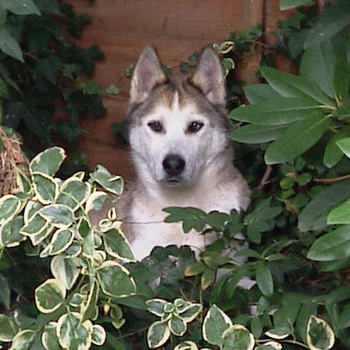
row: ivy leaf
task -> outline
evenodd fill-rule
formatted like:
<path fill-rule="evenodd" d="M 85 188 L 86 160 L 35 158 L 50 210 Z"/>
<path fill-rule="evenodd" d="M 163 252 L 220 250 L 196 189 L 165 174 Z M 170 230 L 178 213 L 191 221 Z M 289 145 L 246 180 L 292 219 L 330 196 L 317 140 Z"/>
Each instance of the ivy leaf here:
<path fill-rule="evenodd" d="M 168 324 L 169 330 L 170 328 L 171 333 L 177 336 L 182 336 L 185 334 L 187 330 L 187 326 L 185 322 L 180 317 L 173 315 L 169 321 Z"/>
<path fill-rule="evenodd" d="M 92 336 L 92 343 L 96 345 L 101 346 L 105 343 L 106 336 L 106 332 L 104 328 L 100 325 L 96 324 L 97 325 L 93 325 Z"/>
<path fill-rule="evenodd" d="M 335 230 L 330 232 L 323 235 L 314 242 L 308 252 L 307 257 L 312 260 L 321 261 L 331 261 L 350 257 L 350 225 L 344 225 Z"/>
<path fill-rule="evenodd" d="M 12 346 L 11 344 L 10 350 L 29 350 L 33 342 L 36 332 L 32 330 L 22 330 L 16 334 L 12 341 Z"/>
<path fill-rule="evenodd" d="M 17 215 L 20 210 L 22 205 L 20 199 L 17 197 L 13 195 L 6 195 L 0 198 L 0 224 L 1 226 L 4 222 L 9 221 Z"/>
<path fill-rule="evenodd" d="M 73 221 L 74 217 L 73 211 L 67 206 L 60 204 L 53 204 L 46 206 L 39 210 L 39 215 L 49 222 L 54 226 L 60 228 L 65 228 L 71 225 Z"/>
<path fill-rule="evenodd" d="M 17 41 L 12 35 L 9 29 L 3 26 L 0 26 L 0 50 L 7 55 L 8 55 L 24 63 L 24 60 L 22 51 Z"/>
<path fill-rule="evenodd" d="M 41 340 L 43 345 L 46 350 L 61 350 L 56 333 L 57 326 L 57 322 L 49 322 L 45 327 L 42 336 Z"/>
<path fill-rule="evenodd" d="M 330 121 L 328 117 L 318 113 L 313 116 L 305 119 L 293 125 L 287 129 L 271 144 L 268 147 L 265 154 L 265 160 L 266 164 L 275 164 L 290 161 L 294 159 L 305 152 L 310 148 L 322 137 L 328 126 Z"/>
<path fill-rule="evenodd" d="M 153 299 L 146 301 L 146 303 L 148 311 L 156 315 L 157 316 L 162 317 L 165 313 L 164 309 L 166 304 L 169 303 L 165 300 L 155 298 L 157 299 Z"/>
<path fill-rule="evenodd" d="M 65 257 L 61 255 L 57 255 L 51 260 L 50 267 L 52 273 L 55 278 L 60 281 L 67 290 L 71 289 L 78 278 L 80 273 L 80 261 L 78 258 L 70 257 Z"/>
<path fill-rule="evenodd" d="M 110 192 L 118 196 L 120 196 L 123 190 L 123 179 L 119 176 L 111 175 L 108 170 L 101 165 L 97 165 L 97 166 L 94 172 L 90 173 L 90 177 L 105 189 Z"/>

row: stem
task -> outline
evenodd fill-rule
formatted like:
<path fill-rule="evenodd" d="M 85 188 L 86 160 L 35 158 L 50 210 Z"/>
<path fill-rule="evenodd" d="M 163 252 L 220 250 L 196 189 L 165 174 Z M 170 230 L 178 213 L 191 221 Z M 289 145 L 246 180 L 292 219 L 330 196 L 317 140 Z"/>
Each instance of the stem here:
<path fill-rule="evenodd" d="M 316 183 L 322 183 L 326 184 L 331 183 L 342 181 L 350 178 L 350 174 L 349 174 L 341 176 L 332 178 L 322 178 L 314 179 L 313 181 Z"/>

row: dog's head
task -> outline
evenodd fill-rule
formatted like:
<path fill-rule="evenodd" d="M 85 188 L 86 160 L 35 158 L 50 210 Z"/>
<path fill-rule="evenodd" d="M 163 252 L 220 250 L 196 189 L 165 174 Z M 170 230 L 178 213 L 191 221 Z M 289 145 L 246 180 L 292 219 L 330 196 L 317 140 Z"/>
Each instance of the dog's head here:
<path fill-rule="evenodd" d="M 212 163 L 214 159 L 226 149 L 229 143 L 227 135 L 227 121 L 225 107 L 225 95 L 224 78 L 219 60 L 213 50 L 209 49 L 204 50 L 196 70 L 191 77 L 180 79 L 168 79 L 162 69 L 158 58 L 153 48 L 147 47 L 142 53 L 135 68 L 132 80 L 130 96 L 130 104 L 127 117 L 130 127 L 130 143 L 136 167 L 139 175 L 166 186 L 189 185 L 197 181 L 205 169 Z"/>

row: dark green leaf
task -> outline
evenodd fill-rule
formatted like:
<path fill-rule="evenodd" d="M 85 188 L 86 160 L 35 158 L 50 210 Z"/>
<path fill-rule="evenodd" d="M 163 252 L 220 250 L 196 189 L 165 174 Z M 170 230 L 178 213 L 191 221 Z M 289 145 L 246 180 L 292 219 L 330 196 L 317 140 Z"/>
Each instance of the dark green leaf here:
<path fill-rule="evenodd" d="M 310 231 L 315 230 L 321 230 L 325 228 L 327 224 L 326 221 L 329 210 L 338 204 L 342 202 L 350 196 L 350 181 L 344 181 L 344 182 L 332 185 L 324 188 L 322 192 L 315 196 L 303 210 L 299 215 L 298 224 L 298 229 L 302 232 Z"/>
<path fill-rule="evenodd" d="M 282 133 L 279 138 L 272 143 L 267 149 L 265 155 L 265 160 L 266 164 L 273 164 L 291 161 L 311 148 L 322 136 L 326 130 L 329 124 L 329 117 L 317 113 L 313 116 L 305 119 L 293 125 Z"/>
<path fill-rule="evenodd" d="M 249 102 L 252 104 L 268 100 L 272 100 L 281 96 L 273 89 L 267 84 L 252 84 L 244 87 L 244 92 Z"/>
<path fill-rule="evenodd" d="M 261 67 L 260 70 L 264 77 L 274 90 L 284 97 L 308 97 L 313 99 L 319 102 L 324 105 L 329 106 L 334 106 L 335 102 L 326 95 L 324 93 L 317 85 L 304 77 L 291 74 L 280 71 L 279 70 L 267 67 Z"/>
<path fill-rule="evenodd" d="M 313 99 L 305 97 L 298 97 L 294 98 L 288 97 L 279 97 L 274 99 L 261 102 L 251 105 L 237 108 L 230 112 L 229 117 L 235 120 L 247 122 L 260 125 L 275 125 L 273 126 L 290 124 L 314 115 L 314 112 L 321 108 L 319 104 Z"/>
<path fill-rule="evenodd" d="M 312 260 L 323 261 L 329 261 L 347 258 L 350 257 L 350 225 L 345 225 L 329 233 L 323 235 L 315 241 L 309 250 L 307 257 Z"/>
<path fill-rule="evenodd" d="M 347 200 L 347 201 L 332 209 L 329 214 L 327 220 L 327 224 L 350 224 L 350 199 Z"/>
<path fill-rule="evenodd" d="M 57 0 L 35 0 L 35 2 L 41 13 L 45 14 L 49 14 L 56 15 L 58 16 L 62 14 L 60 9 L 59 2 L 58 4 Z"/>
<path fill-rule="evenodd" d="M 256 265 L 255 274 L 257 283 L 260 290 L 265 296 L 271 296 L 273 293 L 274 286 L 272 277 L 271 272 L 269 268 L 267 263 L 261 262 Z"/>
<path fill-rule="evenodd" d="M 17 15 L 31 15 L 33 14 L 40 15 L 40 11 L 32 0 L 1 0 L 1 5 L 8 10 L 13 13 Z"/>
<path fill-rule="evenodd" d="M 0 26 L 0 50 L 2 50 L 5 54 L 10 56 L 22 62 L 24 62 L 22 51 L 18 43 L 11 33 L 6 27 L 2 26 Z"/>
<path fill-rule="evenodd" d="M 301 6 L 310 6 L 314 5 L 314 0 L 280 0 L 280 10 L 286 10 L 294 8 Z"/>
<path fill-rule="evenodd" d="M 257 144 L 264 143 L 276 140 L 286 129 L 289 125 L 281 125 L 283 126 L 277 125 L 278 126 L 272 125 L 261 125 L 252 124 L 246 125 L 240 127 L 233 131 L 231 138 L 236 141 L 248 144 Z"/>
<path fill-rule="evenodd" d="M 350 4 L 348 0 L 342 0 L 336 2 L 319 16 L 316 22 L 309 31 L 304 46 L 306 48 L 313 46 L 330 38 L 337 33 L 350 24 Z"/>

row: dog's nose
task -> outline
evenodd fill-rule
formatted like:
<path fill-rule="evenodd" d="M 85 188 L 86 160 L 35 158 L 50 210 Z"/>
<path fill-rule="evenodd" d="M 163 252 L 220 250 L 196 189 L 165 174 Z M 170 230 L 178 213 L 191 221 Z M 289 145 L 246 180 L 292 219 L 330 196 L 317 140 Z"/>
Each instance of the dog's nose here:
<path fill-rule="evenodd" d="M 183 158 L 181 156 L 177 155 L 167 155 L 163 161 L 163 167 L 166 173 L 170 175 L 174 176 L 178 175 L 182 173 L 185 167 L 185 162 Z"/>

